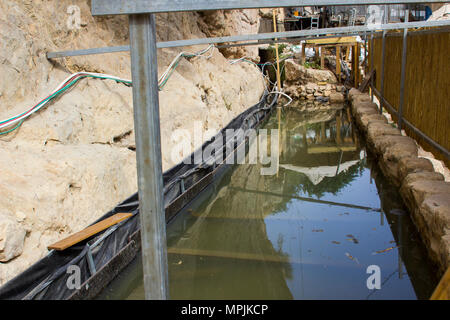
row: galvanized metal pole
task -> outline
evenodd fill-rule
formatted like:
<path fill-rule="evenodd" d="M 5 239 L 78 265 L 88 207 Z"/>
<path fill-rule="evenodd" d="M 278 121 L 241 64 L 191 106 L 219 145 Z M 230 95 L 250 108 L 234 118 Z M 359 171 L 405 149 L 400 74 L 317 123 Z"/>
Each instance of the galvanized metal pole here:
<path fill-rule="evenodd" d="M 384 113 L 383 112 L 384 98 L 384 72 L 386 44 L 386 32 L 387 31 L 383 30 L 382 39 L 382 56 L 381 67 L 380 84 L 381 88 L 380 89 L 381 93 L 380 110 L 380 114 Z M 387 21 L 387 7 L 385 4 L 384 9 L 384 21 L 383 21 L 386 25 Z"/>
<path fill-rule="evenodd" d="M 407 42 L 408 30 L 409 29 L 405 28 L 403 34 L 403 42 L 402 55 L 401 72 L 400 95 L 400 99 L 398 113 L 398 126 L 399 130 L 402 130 L 403 120 L 403 111 L 404 101 L 405 81 L 406 73 L 407 51 Z M 409 9 L 405 9 L 405 22 L 408 22 L 409 18 Z"/>
<path fill-rule="evenodd" d="M 201 38 L 160 42 L 157 43 L 157 48 L 170 48 L 209 44 L 221 44 L 220 47 L 259 45 L 266 43 L 274 43 L 274 38 L 283 39 L 277 42 L 300 41 L 294 38 L 304 38 L 321 36 L 321 38 L 334 37 L 341 34 L 352 35 L 357 35 L 364 32 L 377 33 L 381 30 L 394 30 L 407 28 L 412 29 L 416 28 L 439 27 L 445 27 L 426 30 L 413 31 L 415 35 L 422 34 L 430 34 L 444 32 L 448 32 L 449 20 L 440 20 L 438 21 L 429 21 L 409 22 L 407 26 L 403 23 L 394 23 L 381 25 L 374 30 L 367 26 L 360 26 L 305 30 L 289 31 L 273 33 L 263 33 L 210 38 Z M 49 59 L 83 55 L 98 54 L 129 51 L 129 46 L 117 46 L 115 47 L 93 48 L 89 49 L 55 52 L 47 52 L 47 58 Z M 396 36 L 396 32 L 388 35 L 391 36 Z M 222 45 L 231 42 L 235 44 L 227 45 Z M 256 41 L 249 43 L 247 41 Z"/>
<path fill-rule="evenodd" d="M 158 87 L 158 77 L 155 23 L 153 14 L 129 15 L 132 78 L 133 84 L 133 98 L 137 163 L 140 212 L 143 266 L 145 298 L 159 300 L 168 298 L 168 279 L 166 237 L 166 225 L 164 212 L 162 167 Z"/>
<path fill-rule="evenodd" d="M 371 35 L 370 44 L 370 72 L 372 75 L 371 79 L 370 80 L 371 96 L 371 100 L 373 103 L 374 99 L 374 93 L 373 89 L 374 83 L 373 69 L 374 65 L 374 51 L 373 47 L 374 43 L 373 37 L 374 38 L 373 34 Z"/>
<path fill-rule="evenodd" d="M 279 54 L 279 50 L 278 43 L 275 43 L 276 58 L 276 62 L 277 66 L 276 75 L 278 91 L 281 92 L 281 80 L 280 71 Z M 276 9 L 274 9 L 273 12 L 273 19 L 274 31 L 276 34 L 277 30 L 277 24 Z"/>

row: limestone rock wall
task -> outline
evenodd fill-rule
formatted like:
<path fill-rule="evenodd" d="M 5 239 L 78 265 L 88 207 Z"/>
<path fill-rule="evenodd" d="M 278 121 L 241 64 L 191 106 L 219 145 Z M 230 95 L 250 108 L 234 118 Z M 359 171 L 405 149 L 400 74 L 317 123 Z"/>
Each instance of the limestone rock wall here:
<path fill-rule="evenodd" d="M 339 85 L 335 75 L 329 70 L 320 70 L 306 67 L 302 65 L 294 59 L 289 59 L 285 61 L 285 72 L 286 78 L 284 90 L 287 94 L 301 102 L 301 100 L 306 100 L 312 104 L 313 102 L 322 103 L 344 103 L 344 93 L 346 89 L 343 85 Z"/>
<path fill-rule="evenodd" d="M 21 128 L 7 135 L 0 135 L 0 286 L 47 253 L 47 245 L 85 227 L 137 190 L 132 99 L 132 89 L 111 81 L 90 79 L 81 81 L 72 90 L 24 122 Z M 46 60 L 46 52 L 128 44 L 128 25 L 127 16 L 92 18 L 88 0 L 2 0 L 0 4 L 0 119 L 4 119 L 28 109 L 46 96 L 67 76 L 76 71 L 100 72 L 131 79 L 129 53 L 119 53 L 68 58 L 52 61 Z M 175 164 L 171 160 L 171 149 L 176 142 L 170 137 L 173 131 L 181 127 L 192 132 L 195 122 L 210 130 L 208 138 L 238 114 L 259 101 L 264 89 L 261 74 L 255 66 L 247 63 L 230 64 L 221 52 L 213 48 L 210 58 L 197 58 L 182 61 L 160 94 L 160 104 L 163 168 L 167 170 Z M 157 14 L 157 39 L 161 41 L 204 37 L 211 34 L 244 33 L 254 31 L 253 13 L 245 10 L 215 16 L 195 13 Z M 158 50 L 158 68 L 161 74 L 181 49 Z M 69 29 L 67 8 L 75 4 L 80 10 L 80 29 Z M 206 30 L 204 26 L 210 20 L 224 21 Z M 204 46 L 183 49 L 194 53 Z M 198 147 L 202 141 L 192 141 L 192 147 Z M 236 51 L 235 56 L 248 54 Z"/>

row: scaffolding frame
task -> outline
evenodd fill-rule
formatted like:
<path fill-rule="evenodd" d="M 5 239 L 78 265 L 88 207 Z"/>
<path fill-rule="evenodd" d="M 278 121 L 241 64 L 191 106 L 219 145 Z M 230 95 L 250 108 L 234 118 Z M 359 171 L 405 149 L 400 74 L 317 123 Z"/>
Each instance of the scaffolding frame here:
<path fill-rule="evenodd" d="M 107 48 L 90 49 L 85 54 L 127 51 L 131 52 L 133 91 L 133 98 L 138 176 L 142 245 L 145 299 L 165 299 L 169 298 L 168 287 L 166 229 L 164 218 L 159 110 L 156 30 L 154 14 L 161 12 L 175 12 L 217 10 L 316 6 L 401 4 L 424 3 L 443 3 L 448 2 L 443 0 L 316 0 L 179 0 L 175 1 L 157 0 L 136 0 L 132 1 L 120 0 L 92 0 L 92 15 L 129 15 L 130 31 L 130 46 Z M 421 27 L 448 26 L 450 22 L 438 21 L 432 23 L 428 22 L 395 24 L 384 24 L 373 27 L 365 26 L 359 27 L 333 28 L 341 30 L 320 29 L 239 36 L 183 40 L 179 40 L 166 43 L 164 47 L 172 47 L 257 40 L 271 40 L 283 38 L 302 37 L 344 33 L 366 34 L 381 30 L 385 39 L 387 30 Z M 48 57 L 63 57 L 61 53 L 48 54 Z M 383 54 L 386 48 L 383 42 Z"/>

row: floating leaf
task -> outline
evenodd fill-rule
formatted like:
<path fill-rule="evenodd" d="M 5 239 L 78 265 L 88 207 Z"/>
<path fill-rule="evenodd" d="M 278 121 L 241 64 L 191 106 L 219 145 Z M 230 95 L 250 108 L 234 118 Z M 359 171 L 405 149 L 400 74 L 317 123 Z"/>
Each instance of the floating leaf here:
<path fill-rule="evenodd" d="M 386 249 L 377 251 L 371 254 L 373 254 L 373 255 L 387 252 L 392 250 L 398 247 L 399 246 L 395 246 L 393 247 L 388 248 Z"/>
<path fill-rule="evenodd" d="M 350 259 L 354 261 L 359 264 L 359 262 L 357 258 L 352 256 L 348 253 L 346 251 L 345 255 Z"/>

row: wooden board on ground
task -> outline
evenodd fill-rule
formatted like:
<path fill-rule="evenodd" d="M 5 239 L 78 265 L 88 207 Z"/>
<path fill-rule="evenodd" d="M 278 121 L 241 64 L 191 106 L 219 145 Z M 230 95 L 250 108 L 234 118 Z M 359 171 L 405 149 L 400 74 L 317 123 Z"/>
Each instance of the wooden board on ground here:
<path fill-rule="evenodd" d="M 132 213 L 118 213 L 91 226 L 90 226 L 83 230 L 73 234 L 68 237 L 53 244 L 47 247 L 50 250 L 54 250 L 61 251 L 66 249 L 82 241 L 87 239 L 96 234 L 118 223 L 127 219 L 132 216 Z"/>
<path fill-rule="evenodd" d="M 449 300 L 450 298 L 450 268 L 448 268 L 431 297 L 430 300 Z"/>

